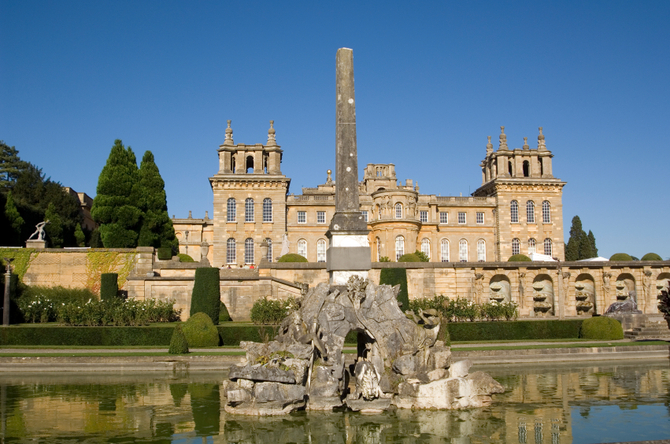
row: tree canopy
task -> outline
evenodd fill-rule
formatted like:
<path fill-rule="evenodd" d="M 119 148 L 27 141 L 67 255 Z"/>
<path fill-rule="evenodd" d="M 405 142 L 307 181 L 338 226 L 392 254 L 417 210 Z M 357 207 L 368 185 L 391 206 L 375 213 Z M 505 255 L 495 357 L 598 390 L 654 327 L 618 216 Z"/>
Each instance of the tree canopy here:
<path fill-rule="evenodd" d="M 572 220 L 572 225 L 570 231 L 570 237 L 566 247 L 565 256 L 565 261 L 573 261 L 591 258 L 599 256 L 597 251 L 595 237 L 590 230 L 587 236 L 582 227 L 582 223 L 579 216 L 574 216 Z"/>

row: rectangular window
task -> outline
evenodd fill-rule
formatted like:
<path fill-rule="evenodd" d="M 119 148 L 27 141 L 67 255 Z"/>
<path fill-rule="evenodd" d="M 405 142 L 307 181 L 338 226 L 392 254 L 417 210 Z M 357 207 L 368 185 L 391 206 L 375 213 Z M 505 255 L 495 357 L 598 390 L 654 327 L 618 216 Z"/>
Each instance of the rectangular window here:
<path fill-rule="evenodd" d="M 458 215 L 458 223 L 461 224 L 465 224 L 466 222 L 466 213 L 464 212 L 459 212 Z"/>
<path fill-rule="evenodd" d="M 428 221 L 428 212 L 426 211 L 420 211 L 420 222 L 425 223 L 429 222 Z"/>
<path fill-rule="evenodd" d="M 477 212 L 476 215 L 476 223 L 479 224 L 483 224 L 484 222 L 484 213 L 482 212 Z"/>
<path fill-rule="evenodd" d="M 448 213 L 446 212 L 440 212 L 439 215 L 440 220 L 440 224 L 448 224 Z"/>
<path fill-rule="evenodd" d="M 317 211 L 317 223 L 320 224 L 325 224 L 326 222 L 326 220 L 325 211 Z"/>
<path fill-rule="evenodd" d="M 364 210 L 362 211 L 361 211 L 363 218 L 366 223 L 368 222 L 368 211 Z"/>
<path fill-rule="evenodd" d="M 300 224 L 305 224 L 306 222 L 306 212 L 304 211 L 298 211 L 297 214 L 297 222 Z"/>

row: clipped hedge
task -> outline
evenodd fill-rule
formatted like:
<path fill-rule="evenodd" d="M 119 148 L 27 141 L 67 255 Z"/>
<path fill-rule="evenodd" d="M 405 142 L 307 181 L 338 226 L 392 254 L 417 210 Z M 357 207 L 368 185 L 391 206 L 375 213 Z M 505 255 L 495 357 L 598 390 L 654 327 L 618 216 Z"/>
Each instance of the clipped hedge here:
<path fill-rule="evenodd" d="M 166 324 L 157 326 L 119 327 L 77 327 L 42 325 L 37 326 L 27 325 L 0 328 L 0 345 L 53 346 L 134 346 L 138 345 L 155 346 L 169 346 L 175 324 Z"/>
<path fill-rule="evenodd" d="M 403 312 L 411 308 L 408 295 L 407 280 L 406 269 L 402 268 L 385 268 L 381 270 L 380 277 L 380 285 L 386 284 L 391 286 L 400 285 L 400 289 L 397 298 L 398 302 L 401 304 L 400 307 Z"/>
<path fill-rule="evenodd" d="M 218 347 L 220 340 L 217 329 L 209 316 L 205 313 L 199 312 L 190 317 L 186 322 L 181 325 L 181 328 L 187 341 L 189 347 L 195 348 L 210 347 Z"/>
<path fill-rule="evenodd" d="M 643 261 L 661 261 L 663 260 L 661 256 L 655 253 L 651 252 L 646 254 L 640 259 Z"/>
<path fill-rule="evenodd" d="M 115 299 L 118 295 L 118 273 L 101 273 L 100 300 L 108 300 Z"/>
<path fill-rule="evenodd" d="M 609 260 L 612 261 L 632 261 L 633 259 L 629 254 L 625 253 L 616 253 L 611 256 Z"/>
<path fill-rule="evenodd" d="M 306 258 L 301 255 L 294 253 L 287 253 L 279 258 L 276 262 L 309 262 Z"/>
<path fill-rule="evenodd" d="M 172 249 L 169 247 L 161 247 L 156 249 L 157 252 L 157 256 L 159 260 L 171 260 L 172 256 Z"/>
<path fill-rule="evenodd" d="M 193 258 L 189 255 L 187 254 L 181 253 L 179 254 L 178 255 L 179 261 L 183 263 L 190 262 L 195 262 Z"/>
<path fill-rule="evenodd" d="M 409 253 L 402 255 L 398 260 L 398 262 L 420 262 L 422 261 L 420 257 L 417 254 L 413 253 Z"/>
<path fill-rule="evenodd" d="M 512 255 L 508 260 L 508 262 L 532 262 L 531 258 L 523 254 L 515 254 L 517 255 Z"/>
<path fill-rule="evenodd" d="M 586 339 L 603 340 L 614 340 L 623 339 L 624 335 L 622 325 L 618 320 L 604 316 L 598 316 L 596 317 L 588 318 L 583 321 L 580 330 L 580 338 Z"/>
<path fill-rule="evenodd" d="M 174 329 L 171 339 L 168 352 L 170 354 L 184 354 L 189 353 L 188 342 L 181 327 L 181 325 L 177 325 Z"/>
<path fill-rule="evenodd" d="M 214 267 L 208 267 L 204 268 L 197 268 L 195 274 L 195 278 L 191 301 L 190 314 L 192 316 L 197 313 L 203 313 L 207 314 L 215 325 L 219 324 L 220 304 L 220 280 L 219 269 Z"/>
<path fill-rule="evenodd" d="M 447 327 L 452 341 L 477 341 L 555 339 L 578 339 L 582 320 L 534 320 L 532 321 L 509 321 L 485 322 L 448 323 Z"/>

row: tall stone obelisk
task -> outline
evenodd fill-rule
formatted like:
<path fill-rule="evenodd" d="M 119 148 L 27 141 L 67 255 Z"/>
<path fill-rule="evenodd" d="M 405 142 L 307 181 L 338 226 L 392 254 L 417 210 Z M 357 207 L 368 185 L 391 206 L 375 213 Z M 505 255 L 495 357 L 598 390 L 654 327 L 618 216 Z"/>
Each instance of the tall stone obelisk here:
<path fill-rule="evenodd" d="M 348 48 L 341 48 L 337 50 L 336 61 L 336 210 L 326 234 L 329 240 L 329 247 L 327 251 L 327 267 L 332 285 L 344 285 L 353 274 L 366 278 L 371 267 L 371 254 L 369 245 L 367 224 L 363 218 L 359 205 L 356 130 L 356 122 L 353 59 L 353 51 Z"/>

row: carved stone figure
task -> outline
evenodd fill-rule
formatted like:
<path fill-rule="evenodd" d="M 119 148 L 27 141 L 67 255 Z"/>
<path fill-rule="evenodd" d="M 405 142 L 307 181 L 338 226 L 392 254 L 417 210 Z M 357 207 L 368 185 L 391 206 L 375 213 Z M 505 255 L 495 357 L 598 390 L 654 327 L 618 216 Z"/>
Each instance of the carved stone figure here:
<path fill-rule="evenodd" d="M 44 229 L 45 225 L 49 224 L 50 222 L 51 221 L 47 220 L 36 224 L 36 229 L 34 233 L 32 233 L 28 240 L 33 240 L 44 241 L 45 239 L 45 231 Z"/>

